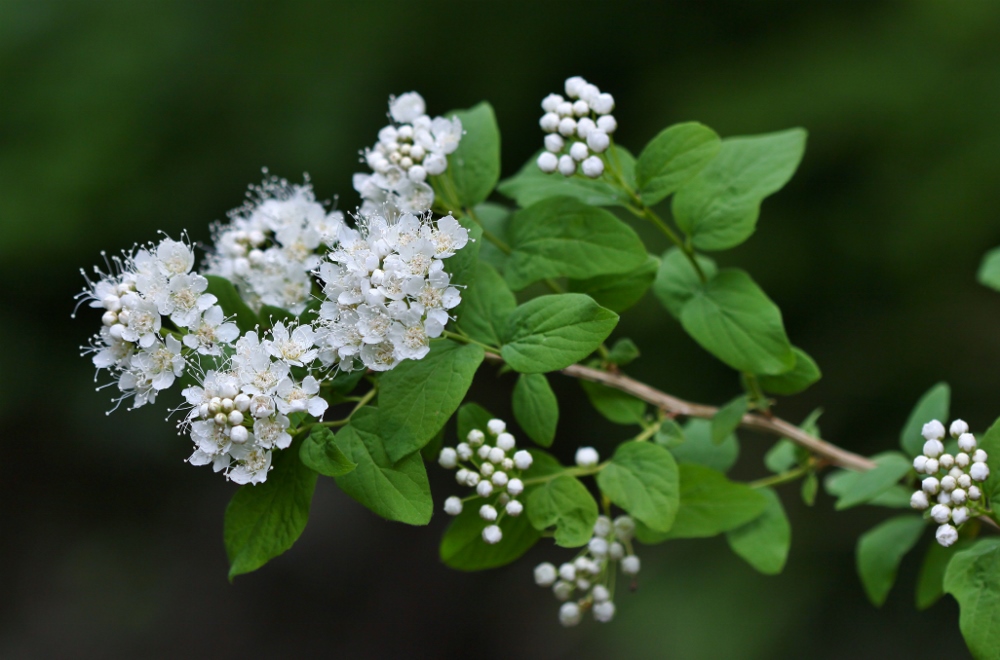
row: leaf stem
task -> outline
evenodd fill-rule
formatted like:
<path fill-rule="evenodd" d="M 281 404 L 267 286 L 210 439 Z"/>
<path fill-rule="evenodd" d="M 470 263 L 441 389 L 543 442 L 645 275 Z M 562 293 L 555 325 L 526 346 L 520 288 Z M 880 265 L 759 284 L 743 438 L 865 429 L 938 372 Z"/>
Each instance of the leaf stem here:
<path fill-rule="evenodd" d="M 489 352 L 500 353 L 500 348 L 491 346 L 477 341 L 466 335 L 445 330 L 442 334 L 444 337 L 458 341 L 479 346 Z"/>
<path fill-rule="evenodd" d="M 505 254 L 508 255 L 512 253 L 512 248 L 506 242 L 486 228 L 482 221 L 471 207 L 465 207 L 464 211 L 466 215 L 478 224 L 482 230 L 484 237 L 492 243 Z"/>
<path fill-rule="evenodd" d="M 805 476 L 811 471 L 815 469 L 815 465 L 809 464 L 775 475 L 754 481 L 747 484 L 750 488 L 756 489 L 778 485 L 794 481 Z"/>

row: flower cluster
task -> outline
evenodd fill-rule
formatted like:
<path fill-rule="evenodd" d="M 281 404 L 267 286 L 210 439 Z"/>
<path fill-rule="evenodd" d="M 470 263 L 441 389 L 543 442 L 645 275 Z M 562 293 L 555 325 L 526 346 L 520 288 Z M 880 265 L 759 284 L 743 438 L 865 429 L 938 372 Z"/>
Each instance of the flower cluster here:
<path fill-rule="evenodd" d="M 389 113 L 392 122 L 380 130 L 376 145 L 363 151 L 364 159 L 374 174 L 358 173 L 354 175 L 353 185 L 363 198 L 362 214 L 380 213 L 391 216 L 398 212 L 417 214 L 430 210 L 434 201 L 434 191 L 426 182 L 427 177 L 441 174 L 447 170 L 447 155 L 457 150 L 463 131 L 461 122 L 456 116 L 449 119 L 442 117 L 430 118 L 426 113 L 426 104 L 421 95 L 415 92 L 410 92 L 390 98 Z"/>
<path fill-rule="evenodd" d="M 292 375 L 291 368 L 307 366 L 315 360 L 318 350 L 314 345 L 315 331 L 308 325 L 289 328 L 279 321 L 270 332 L 270 338 L 261 339 L 256 331 L 248 331 L 236 342 L 234 354 L 224 370 L 209 370 L 200 384 L 186 388 L 183 394 L 191 408 L 185 423 L 195 444 L 195 450 L 188 460 L 193 465 L 212 464 L 215 471 L 225 471 L 227 477 L 239 484 L 264 482 L 270 467 L 273 449 L 286 449 L 291 443 L 289 414 L 304 413 L 320 419 L 329 404 L 319 396 L 319 382 L 311 374 L 299 381 Z"/>
<path fill-rule="evenodd" d="M 560 622 L 566 627 L 577 625 L 586 609 L 591 609 L 595 620 L 602 622 L 610 622 L 615 615 L 615 606 L 612 600 L 616 575 L 615 566 L 619 564 L 623 573 L 634 577 L 640 570 L 640 559 L 634 554 L 631 542 L 635 531 L 635 521 L 629 516 L 620 516 L 613 521 L 605 516 L 600 516 L 594 526 L 593 536 L 584 550 L 571 562 L 564 563 L 557 568 L 549 562 L 539 564 L 534 570 L 534 580 L 540 586 L 551 587 L 557 599 L 564 602 L 559 611 Z M 583 595 L 576 596 L 578 589 Z"/>
<path fill-rule="evenodd" d="M 108 369 L 116 378 L 123 397 L 134 396 L 134 408 L 154 402 L 158 392 L 170 387 L 185 370 L 186 354 L 197 353 L 212 355 L 220 354 L 220 345 L 234 340 L 239 333 L 234 324 L 225 323 L 215 295 L 205 293 L 208 283 L 205 278 L 191 271 L 195 260 L 193 250 L 187 243 L 165 238 L 159 244 L 140 248 L 110 261 L 107 274 L 95 268 L 96 282 L 84 275 L 87 285 L 77 297 L 80 302 L 88 301 L 91 307 L 103 309 L 102 327 L 84 353 L 93 353 L 92 363 L 99 369 Z M 168 318 L 177 328 L 189 330 L 183 342 L 164 328 L 163 319 Z"/>
<path fill-rule="evenodd" d="M 229 213 L 230 223 L 213 227 L 215 249 L 206 259 L 206 273 L 221 276 L 233 282 L 248 305 L 256 311 L 264 304 L 288 310 L 294 314 L 301 314 L 310 299 L 312 286 L 311 272 L 320 264 L 319 252 L 338 235 L 344 224 L 343 213 L 336 211 L 328 212 L 315 198 L 310 184 L 294 185 L 272 176 L 259 185 L 251 187 L 247 204 Z"/>
<path fill-rule="evenodd" d="M 968 424 L 962 420 L 953 421 L 949 429 L 950 435 L 957 440 L 958 452 L 954 454 L 946 453 L 942 440 L 946 434 L 944 425 L 939 420 L 933 420 L 922 427 L 922 434 L 926 441 L 923 448 L 923 453 L 914 459 L 913 466 L 917 473 L 928 475 L 922 479 L 921 489 L 912 494 L 911 507 L 923 511 L 930 507 L 930 516 L 939 526 L 936 535 L 937 542 L 946 547 L 955 543 L 958 538 L 957 527 L 981 512 L 982 489 L 975 483 L 985 481 L 989 475 L 986 452 L 978 448 L 975 436 L 969 432 Z M 932 506 L 932 498 L 936 498 L 937 503 Z"/>
<path fill-rule="evenodd" d="M 483 530 L 482 537 L 486 543 L 494 544 L 502 540 L 502 532 L 498 524 L 504 515 L 517 516 L 523 512 L 523 505 L 517 498 L 524 490 L 524 484 L 520 477 L 522 472 L 531 466 L 533 458 L 527 450 L 516 450 L 516 442 L 513 436 L 507 432 L 505 422 L 499 419 L 491 419 L 487 425 L 488 434 L 478 429 L 471 430 L 466 439 L 455 447 L 446 447 L 441 450 L 438 463 L 446 469 L 457 469 L 456 480 L 459 485 L 475 488 L 477 494 L 465 499 L 472 500 L 481 498 L 487 501 L 479 507 L 479 516 L 489 524 Z M 461 514 L 464 500 L 452 495 L 445 500 L 444 507 L 446 513 L 453 516 Z"/>
<path fill-rule="evenodd" d="M 450 215 L 433 222 L 429 213 L 419 216 L 406 213 L 391 220 L 379 215 L 360 216 L 357 229 L 342 227 L 336 244 L 317 269 L 325 299 L 319 311 L 319 357 L 325 366 L 337 366 L 346 372 L 355 368 L 357 359 L 374 371 L 386 371 L 405 359 L 421 359 L 428 353 L 430 339 L 441 335 L 450 317 L 448 312 L 462 301 L 459 290 L 450 283 L 451 276 L 444 269 L 444 262 L 469 242 L 468 232 Z"/>
<path fill-rule="evenodd" d="M 616 119 L 610 114 L 615 104 L 612 95 L 604 93 L 581 77 L 577 76 L 565 80 L 565 92 L 568 98 L 558 94 L 550 94 L 542 102 L 541 106 L 545 113 L 538 122 L 546 135 L 544 142 L 545 150 L 537 159 L 537 165 L 543 172 L 551 173 L 557 170 L 566 177 L 572 176 L 579 170 L 588 178 L 599 178 L 603 173 L 605 165 L 600 155 L 610 147 L 610 136 L 617 128 Z"/>

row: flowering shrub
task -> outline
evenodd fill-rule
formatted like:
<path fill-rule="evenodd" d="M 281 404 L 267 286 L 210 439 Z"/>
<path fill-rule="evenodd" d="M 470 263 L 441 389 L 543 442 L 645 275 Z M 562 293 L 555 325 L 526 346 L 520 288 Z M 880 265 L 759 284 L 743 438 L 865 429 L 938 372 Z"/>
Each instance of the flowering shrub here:
<path fill-rule="evenodd" d="M 190 240 L 166 238 L 107 260 L 78 298 L 100 312 L 101 327 L 85 350 L 118 390 L 115 405 L 144 406 L 172 387 L 180 392 L 180 430 L 192 439 L 191 465 L 208 465 L 240 485 L 225 513 L 225 542 L 233 576 L 255 570 L 290 547 L 304 530 L 317 477 L 332 477 L 349 496 L 385 519 L 425 526 L 436 508 L 453 518 L 440 545 L 441 560 L 459 570 L 481 570 L 514 562 L 543 538 L 554 541 L 553 558 L 534 567 L 534 580 L 562 601 L 557 618 L 564 625 L 612 621 L 618 608 L 617 580 L 641 580 L 638 545 L 724 535 L 734 553 L 765 574 L 781 572 L 791 545 L 791 529 L 775 487 L 801 480 L 801 497 L 812 506 L 822 469 L 836 468 L 824 481 L 839 510 L 864 504 L 908 510 L 863 535 L 857 546 L 859 576 L 873 604 L 885 601 L 900 562 L 931 524 L 938 526 L 918 586 L 917 606 L 926 607 L 948 592 L 960 602 L 962 631 L 976 656 L 997 657 L 1000 633 L 992 623 L 1000 613 L 1000 542 L 980 532 L 999 527 L 994 509 L 1000 424 L 977 436 L 959 419 L 949 425 L 949 386 L 937 384 L 918 403 L 900 436 L 902 449 L 864 458 L 821 439 L 817 412 L 795 425 L 773 415 L 774 399 L 803 391 L 822 377 L 816 362 L 787 336 L 780 309 L 743 269 L 718 267 L 709 254 L 734 248 L 753 236 L 763 201 L 791 179 L 805 151 L 804 130 L 725 138 L 695 121 L 667 127 L 635 156 L 615 141 L 614 97 L 578 76 L 541 101 L 544 148 L 513 177 L 500 183 L 500 134 L 488 103 L 430 118 L 423 97 L 412 91 L 389 100 L 390 124 L 362 154 L 369 171 L 353 176 L 363 204 L 349 217 L 316 200 L 308 180 L 299 186 L 269 175 L 214 233 L 199 266 Z M 650 291 L 697 344 L 738 373 L 742 389 L 720 407 L 687 402 L 625 375 L 640 349 L 625 336 L 608 343 L 620 317 Z M 565 466 L 544 449 L 572 439 L 556 437 L 560 410 L 548 374 L 577 378 L 597 412 L 622 427 L 633 427 L 604 461 L 593 447 L 572 447 L 576 464 Z M 480 369 L 516 371 L 510 424 L 465 397 Z M 777 437 L 764 462 L 772 474 L 744 484 L 729 478 L 741 427 Z M 453 471 L 462 493 L 432 499 L 424 460 Z M 650 223 L 675 245 L 663 255 L 651 255 L 630 223 Z M 990 253 L 979 276 L 982 282 L 1000 289 L 1000 253 Z M 496 191 L 514 204 L 486 201 Z M 657 211 L 669 199 L 670 221 Z"/>

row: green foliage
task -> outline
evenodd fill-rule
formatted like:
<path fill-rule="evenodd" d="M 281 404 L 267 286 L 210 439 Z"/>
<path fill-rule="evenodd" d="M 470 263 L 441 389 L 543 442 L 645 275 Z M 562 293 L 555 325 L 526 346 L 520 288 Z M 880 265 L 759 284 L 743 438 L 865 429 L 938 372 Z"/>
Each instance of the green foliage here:
<path fill-rule="evenodd" d="M 743 395 L 735 398 L 719 409 L 711 420 L 711 432 L 713 444 L 719 445 L 728 439 L 736 430 L 739 426 L 743 417 L 748 412 L 749 401 L 747 396 Z"/>
<path fill-rule="evenodd" d="M 732 529 L 725 534 L 731 549 L 761 573 L 772 575 L 780 573 L 785 565 L 791 544 L 791 528 L 780 499 L 773 489 L 763 489 L 759 491 L 769 502 L 761 515 L 742 526 Z"/>
<path fill-rule="evenodd" d="M 955 597 L 960 607 L 959 626 L 969 649 L 976 658 L 982 660 L 995 660 L 1000 657 L 1000 538 L 981 539 L 970 547 L 955 553 L 946 570 L 944 580 L 944 590 Z"/>
<path fill-rule="evenodd" d="M 680 319 L 683 306 L 697 293 L 703 290 L 704 286 L 690 261 L 679 248 L 673 247 L 663 254 L 653 285 L 654 293 L 664 306 L 675 318 Z M 699 254 L 696 259 L 706 278 L 710 280 L 717 274 L 717 268 L 713 259 Z"/>
<path fill-rule="evenodd" d="M 760 492 L 745 485 L 728 480 L 722 473 L 701 465 L 683 464 L 679 467 L 680 479 L 680 504 L 673 526 L 666 535 L 649 535 L 644 532 L 639 538 L 644 542 L 655 542 L 669 538 L 697 538 L 710 537 L 742 526 L 758 518 L 768 506 L 768 498 Z"/>
<path fill-rule="evenodd" d="M 598 507 L 593 497 L 584 485 L 573 476 L 561 475 L 532 488 L 526 503 L 527 517 L 535 529 L 542 531 L 554 526 L 556 532 L 554 538 L 557 545 L 570 548 L 585 545 L 593 535 L 593 528 L 598 516 Z"/>
<path fill-rule="evenodd" d="M 626 425 L 638 424 L 643 422 L 646 403 L 622 391 L 589 381 L 581 380 L 579 382 L 595 409 L 603 416 L 614 423 Z"/>
<path fill-rule="evenodd" d="M 815 471 L 810 471 L 803 480 L 801 488 L 801 496 L 804 503 L 808 506 L 813 506 L 818 492 L 819 480 Z"/>
<path fill-rule="evenodd" d="M 765 391 L 775 394 L 784 395 L 793 395 L 805 390 L 820 379 L 822 374 L 816 362 L 802 349 L 793 346 L 792 349 L 795 356 L 795 363 L 791 370 L 779 375 L 770 376 L 766 375 L 759 376 L 758 381 Z"/>
<path fill-rule="evenodd" d="M 513 290 L 520 290 L 537 281 L 555 277 L 566 277 L 584 279 L 601 275 L 627 273 L 645 264 L 648 255 L 641 240 L 632 228 L 605 210 L 588 205 L 569 197 L 552 197 L 539 202 L 516 213 L 507 228 L 507 237 L 512 251 L 506 263 L 504 277 Z"/>
<path fill-rule="evenodd" d="M 338 486 L 352 498 L 382 517 L 412 525 L 425 525 L 430 521 L 433 505 L 427 476 L 420 452 L 414 452 L 397 461 L 391 460 L 384 442 L 379 435 L 380 423 L 378 410 L 367 406 L 356 412 L 349 423 L 336 434 L 335 441 L 338 447 L 348 459 L 357 465 L 356 470 L 335 478 Z"/>
<path fill-rule="evenodd" d="M 1000 291 L 1000 246 L 991 250 L 984 256 L 977 274 L 977 279 L 979 283 L 992 289 Z"/>
<path fill-rule="evenodd" d="M 449 167 L 443 176 L 450 178 L 454 188 L 445 195 L 445 200 L 453 211 L 475 206 L 487 198 L 499 180 L 500 168 L 500 135 L 493 109 L 489 103 L 483 102 L 467 110 L 458 110 L 444 114 L 448 119 L 455 115 L 461 120 L 464 133 L 457 149 L 448 156 Z"/>
<path fill-rule="evenodd" d="M 571 197 L 591 206 L 628 206 L 630 201 L 628 194 L 619 187 L 612 184 L 607 178 L 591 179 L 581 175 L 576 175 L 568 178 L 556 173 L 548 174 L 541 171 L 536 163 L 540 150 L 529 159 L 516 175 L 501 182 L 498 187 L 498 191 L 509 198 L 514 199 L 520 207 L 527 207 L 547 198 L 559 196 Z M 616 145 L 608 151 L 621 167 L 625 181 L 631 188 L 635 189 L 635 158 L 625 149 Z"/>
<path fill-rule="evenodd" d="M 457 222 L 469 232 L 469 242 L 446 261 L 446 269 L 451 275 L 451 284 L 460 287 L 464 287 L 463 291 L 471 291 L 478 288 L 476 280 L 479 270 L 479 253 L 484 242 L 483 237 L 483 231 L 480 225 L 467 217 L 458 217 Z M 462 302 L 465 303 L 464 296 Z"/>
<path fill-rule="evenodd" d="M 922 426 L 935 418 L 947 426 L 948 421 L 950 404 L 950 386 L 944 382 L 940 382 L 931 387 L 917 402 L 901 432 L 900 439 L 900 444 L 907 455 L 912 457 L 921 454 L 925 441 L 921 434 Z"/>
<path fill-rule="evenodd" d="M 487 423 L 495 417 L 487 410 L 475 403 L 466 403 L 459 408 L 457 416 L 457 432 L 460 443 L 466 441 L 468 436 L 469 432 L 475 429 L 487 433 Z"/>
<path fill-rule="evenodd" d="M 317 426 L 302 443 L 299 452 L 301 461 L 307 466 L 320 474 L 331 477 L 337 477 L 348 473 L 356 468 L 357 464 L 348 459 L 336 444 L 334 434 L 329 428 Z"/>
<path fill-rule="evenodd" d="M 672 419 L 667 418 L 662 421 L 659 428 L 654 436 L 654 442 L 659 445 L 671 450 L 682 444 L 686 441 L 684 431 L 678 423 Z M 674 453 L 676 460 L 678 454 Z"/>
<path fill-rule="evenodd" d="M 669 126 L 650 141 L 639 156 L 635 166 L 635 174 L 640 196 L 644 204 L 652 206 L 677 190 L 680 186 L 698 173 L 719 153 L 721 142 L 717 134 L 711 129 L 697 122 L 689 122 Z"/>
<path fill-rule="evenodd" d="M 226 509 L 224 527 L 224 541 L 230 565 L 229 578 L 253 571 L 290 548 L 302 533 L 307 522 L 317 474 L 299 460 L 300 443 L 296 441 L 289 449 L 274 453 L 272 468 L 265 483 L 254 485 L 245 485 L 239 488 Z"/>
<path fill-rule="evenodd" d="M 909 473 L 912 464 L 905 456 L 898 452 L 885 452 L 872 458 L 878 466 L 863 473 L 855 473 L 854 477 L 849 477 L 849 485 L 839 488 L 837 493 L 830 492 L 839 496 L 835 508 L 839 510 L 844 510 L 870 501 L 889 490 L 904 476 Z"/>
<path fill-rule="evenodd" d="M 476 206 L 473 211 L 476 219 L 484 231 L 506 244 L 506 229 L 511 216 L 511 211 L 507 208 L 498 204 L 485 202 Z M 507 258 L 507 254 L 490 240 L 484 240 L 480 246 L 479 255 L 480 259 L 491 265 L 501 274 L 504 270 Z"/>
<path fill-rule="evenodd" d="M 738 440 L 735 434 L 731 434 L 720 443 L 714 443 L 712 435 L 712 423 L 708 420 L 692 418 L 685 425 L 683 431 L 684 442 L 671 448 L 671 452 L 679 463 L 702 465 L 724 473 L 728 471 L 737 461 L 740 452 Z"/>
<path fill-rule="evenodd" d="M 804 153 L 806 132 L 800 128 L 770 134 L 724 139 L 717 156 L 693 178 L 686 182 L 675 194 L 672 205 L 673 216 L 678 225 L 691 239 L 696 248 L 706 250 L 721 250 L 734 247 L 745 241 L 754 232 L 762 200 L 782 188 L 794 173 Z"/>
<path fill-rule="evenodd" d="M 604 307 L 620 313 L 634 306 L 645 294 L 653 282 L 659 268 L 659 259 L 648 254 L 645 263 L 630 271 L 622 274 L 600 275 L 583 280 L 569 280 L 569 290 L 589 295 Z"/>
<path fill-rule="evenodd" d="M 909 514 L 895 517 L 883 522 L 860 537 L 857 546 L 857 569 L 867 595 L 873 604 L 879 607 L 884 603 L 895 581 L 899 565 L 904 555 L 909 552 L 919 539 L 926 525 L 924 520 L 916 515 Z"/>
<path fill-rule="evenodd" d="M 626 442 L 619 445 L 609 464 L 597 476 L 597 483 L 604 495 L 639 521 L 657 532 L 665 532 L 671 529 L 678 510 L 680 489 L 678 485 L 679 473 L 678 466 L 669 451 L 657 445 L 643 442 Z"/>
<path fill-rule="evenodd" d="M 618 366 L 625 366 L 629 364 L 639 357 L 640 353 L 637 345 L 630 338 L 620 338 L 612 346 L 607 357 L 607 361 Z"/>
<path fill-rule="evenodd" d="M 804 464 L 810 456 L 809 451 L 786 438 L 782 438 L 772 446 L 765 455 L 764 460 L 765 465 L 771 472 L 780 473 L 787 471 L 795 466 Z M 809 435 L 820 436 L 820 431 L 817 422 L 822 413 L 822 409 L 817 408 L 798 427 Z"/>
<path fill-rule="evenodd" d="M 961 538 L 954 546 L 946 548 L 935 542 L 929 543 L 919 573 L 915 596 L 915 603 L 918 610 L 925 610 L 937 602 L 944 593 L 944 578 L 948 564 L 957 552 L 970 546 L 973 541 Z"/>
<path fill-rule="evenodd" d="M 983 491 L 988 494 L 992 501 L 997 501 L 1000 490 L 1000 418 L 993 423 L 993 424 L 979 440 L 978 446 L 988 453 L 987 464 L 990 470 L 990 475 L 984 485 Z"/>
<path fill-rule="evenodd" d="M 484 350 L 478 346 L 445 340 L 432 342 L 431 349 L 427 356 L 420 360 L 407 360 L 379 377 L 379 433 L 389 461 L 394 462 L 420 449 L 441 429 L 461 403 L 484 356 Z"/>
<path fill-rule="evenodd" d="M 463 291 L 461 304 L 456 308 L 457 324 L 459 330 L 475 340 L 490 346 L 499 347 L 501 343 L 501 335 L 508 315 L 517 305 L 515 297 L 504 280 L 491 265 L 483 261 L 478 261 L 476 268 L 475 285 Z"/>
<path fill-rule="evenodd" d="M 736 269 L 724 269 L 714 276 L 683 305 L 680 317 L 684 330 L 704 348 L 726 364 L 739 371 L 768 375 L 780 374 L 794 368 L 795 357 L 784 328 L 780 310 L 744 271 Z"/>
<path fill-rule="evenodd" d="M 550 447 L 554 440 L 559 416 L 558 401 L 545 375 L 541 374 L 520 374 L 513 392 L 512 405 L 514 416 L 529 438 L 541 446 Z"/>
<path fill-rule="evenodd" d="M 206 292 L 216 296 L 218 300 L 217 304 L 222 308 L 227 317 L 233 317 L 241 333 L 254 329 L 258 323 L 257 315 L 247 305 L 240 296 L 232 282 L 220 276 L 212 275 L 204 275 L 208 281 Z"/>
<path fill-rule="evenodd" d="M 518 559 L 532 547 L 540 538 L 540 533 L 533 528 L 525 514 L 517 517 L 504 516 L 498 523 L 503 535 L 500 542 L 492 545 L 485 542 L 482 537 L 482 531 L 487 524 L 479 516 L 478 507 L 466 506 L 461 513 L 452 520 L 442 539 L 439 550 L 440 558 L 444 564 L 454 569 L 465 571 L 477 571 L 506 565 Z"/>
<path fill-rule="evenodd" d="M 886 478 L 887 472 L 869 479 L 865 487 L 868 499 L 861 503 L 873 506 L 879 506 L 891 508 L 908 508 L 912 491 L 901 485 L 893 483 L 886 485 Z M 855 492 L 861 479 L 865 473 L 855 472 L 847 470 L 839 470 L 829 474 L 824 481 L 824 486 L 829 495 L 839 498 L 849 497 L 849 501 L 856 499 Z M 882 489 L 872 494 L 876 487 Z M 895 463 L 894 458 L 889 461 Z M 899 469 L 893 466 L 892 470 Z M 857 505 L 853 502 L 850 506 Z"/>
<path fill-rule="evenodd" d="M 585 358 L 601 345 L 617 324 L 619 315 L 600 306 L 586 295 L 573 293 L 537 297 L 517 307 L 508 317 L 501 354 L 510 367 L 522 373 L 538 373 L 560 370 Z"/>

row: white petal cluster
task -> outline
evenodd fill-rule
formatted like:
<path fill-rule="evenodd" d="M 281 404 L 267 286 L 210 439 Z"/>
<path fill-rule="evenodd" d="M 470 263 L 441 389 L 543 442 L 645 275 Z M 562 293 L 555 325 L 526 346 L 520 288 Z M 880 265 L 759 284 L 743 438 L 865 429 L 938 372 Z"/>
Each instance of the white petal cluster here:
<path fill-rule="evenodd" d="M 505 421 L 498 419 L 488 421 L 486 432 L 476 429 L 470 431 L 464 441 L 453 447 L 444 447 L 440 452 L 438 462 L 445 469 L 457 469 L 456 480 L 459 485 L 474 488 L 477 493 L 463 499 L 453 496 L 446 499 L 444 509 L 447 514 L 453 516 L 461 513 L 465 502 L 482 499 L 478 512 L 481 518 L 488 523 L 481 534 L 485 543 L 494 544 L 503 539 L 499 523 L 504 516 L 519 516 L 523 511 L 523 503 L 516 498 L 524 491 L 522 472 L 530 467 L 533 461 L 532 455 L 526 450 L 517 450 L 515 438 L 507 432 Z"/>
<path fill-rule="evenodd" d="M 923 425 L 922 432 L 925 442 L 922 453 L 914 459 L 913 466 L 917 473 L 923 475 L 920 489 L 911 496 L 911 507 L 920 510 L 930 509 L 929 515 L 939 526 L 936 535 L 937 541 L 943 546 L 950 546 L 958 540 L 957 528 L 969 519 L 982 513 L 984 505 L 982 488 L 978 485 L 989 477 L 988 457 L 985 451 L 978 448 L 975 436 L 968 431 L 970 427 L 962 420 L 955 420 L 950 426 L 950 434 L 957 440 L 958 450 L 956 454 L 946 453 L 943 441 L 946 432 L 944 425 L 937 419 Z"/>
<path fill-rule="evenodd" d="M 207 256 L 206 273 L 221 276 L 233 282 L 248 305 L 256 311 L 265 304 L 281 308 L 300 315 L 311 298 L 311 273 L 319 264 L 325 245 L 335 240 L 344 224 L 343 213 L 336 211 L 328 212 L 315 198 L 310 184 L 296 185 L 272 176 L 265 179 L 261 185 L 251 187 L 246 205 L 229 212 L 230 223 L 214 226 L 214 250 Z"/>
<path fill-rule="evenodd" d="M 429 213 L 418 216 L 404 213 L 391 219 L 378 215 L 360 216 L 357 229 L 342 227 L 337 236 L 337 242 L 323 260 L 317 271 L 326 298 L 319 311 L 319 357 L 325 366 L 336 366 L 345 371 L 354 370 L 358 361 L 374 371 L 386 371 L 405 359 L 421 359 L 428 353 L 430 339 L 440 336 L 450 318 L 449 311 L 461 302 L 460 291 L 450 283 L 450 276 L 443 263 L 469 242 L 468 231 L 449 215 L 434 222 Z"/>
<path fill-rule="evenodd" d="M 557 171 L 567 177 L 574 175 L 579 171 L 585 176 L 594 179 L 598 178 L 604 173 L 605 163 L 601 156 L 610 146 L 610 136 L 617 128 L 616 120 L 611 113 L 615 105 L 612 95 L 604 93 L 581 77 L 577 76 L 565 80 L 565 96 L 550 93 L 542 102 L 543 115 L 539 121 L 540 126 L 545 133 L 545 151 L 538 157 L 537 164 L 543 172 L 550 173 Z"/>
<path fill-rule="evenodd" d="M 593 536 L 584 550 L 571 562 L 566 562 L 557 567 L 547 562 L 538 565 L 534 570 L 534 580 L 539 586 L 551 587 L 557 599 L 564 602 L 559 611 L 560 622 L 566 627 L 577 625 L 586 611 L 591 610 L 595 620 L 604 623 L 611 621 L 615 613 L 615 606 L 613 600 L 617 564 L 625 575 L 634 576 L 639 572 L 640 564 L 639 558 L 634 554 L 631 542 L 635 532 L 635 522 L 630 516 L 620 516 L 613 521 L 605 516 L 600 516 L 595 524 Z"/>
<path fill-rule="evenodd" d="M 168 388 L 185 372 L 186 356 L 192 353 L 218 354 L 222 345 L 236 339 L 235 325 L 225 323 L 215 295 L 205 293 L 208 283 L 203 276 L 191 272 L 195 259 L 193 249 L 185 242 L 164 238 L 159 244 L 134 249 L 108 263 L 108 274 L 96 268 L 97 280 L 87 278 L 87 285 L 77 297 L 80 302 L 89 301 L 89 307 L 103 309 L 101 329 L 84 353 L 92 353 L 95 367 L 109 370 L 117 380 L 124 397 L 134 396 L 134 408 L 154 402 L 158 392 Z M 197 339 L 183 342 L 163 326 L 165 318 L 177 328 L 195 333 Z"/>
<path fill-rule="evenodd" d="M 310 363 L 315 359 L 314 332 L 310 326 L 287 327 L 279 322 L 270 331 L 270 337 L 261 338 L 256 331 L 248 331 L 236 342 L 235 351 L 225 370 L 209 370 L 199 385 L 186 388 L 182 393 L 191 408 L 184 424 L 189 430 L 196 449 L 187 461 L 194 465 L 212 464 L 215 471 L 225 471 L 227 478 L 239 484 L 264 482 L 271 464 L 272 450 L 288 448 L 292 440 L 289 415 L 303 412 L 320 419 L 329 404 L 319 396 L 319 381 L 311 374 L 298 381 L 292 374 L 291 367 Z"/>
<path fill-rule="evenodd" d="M 363 152 L 363 159 L 374 173 L 356 173 L 352 183 L 363 199 L 361 213 L 365 215 L 380 213 L 391 217 L 398 213 L 420 214 L 430 210 L 434 201 L 433 188 L 426 182 L 427 177 L 441 174 L 447 170 L 447 156 L 457 149 L 463 133 L 461 121 L 456 117 L 448 118 L 427 116 L 425 100 L 416 92 L 409 92 L 396 97 L 390 97 L 389 114 L 392 122 L 380 130 L 377 143 Z"/>

